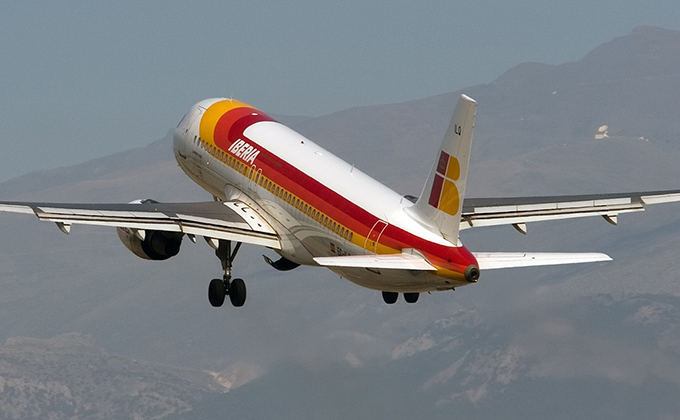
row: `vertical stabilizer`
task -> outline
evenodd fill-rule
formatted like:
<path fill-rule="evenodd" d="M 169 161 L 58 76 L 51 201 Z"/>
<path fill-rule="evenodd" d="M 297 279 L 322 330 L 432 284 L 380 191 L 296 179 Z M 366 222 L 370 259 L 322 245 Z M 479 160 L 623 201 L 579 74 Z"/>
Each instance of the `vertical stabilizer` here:
<path fill-rule="evenodd" d="M 421 220 L 436 229 L 448 240 L 453 243 L 457 243 L 469 161 L 477 102 L 465 95 L 461 95 L 440 149 L 437 153 L 430 174 L 417 202 L 412 208 Z"/>

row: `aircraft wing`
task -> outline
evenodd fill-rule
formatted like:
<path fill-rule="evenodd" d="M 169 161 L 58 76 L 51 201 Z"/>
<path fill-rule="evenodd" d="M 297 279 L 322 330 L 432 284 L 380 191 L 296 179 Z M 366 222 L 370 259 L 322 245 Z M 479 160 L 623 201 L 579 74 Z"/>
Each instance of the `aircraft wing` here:
<path fill-rule="evenodd" d="M 594 195 L 555 196 L 537 197 L 497 198 L 466 198 L 464 202 L 460 229 L 466 229 L 474 227 L 505 225 L 513 225 L 519 232 L 526 233 L 526 223 L 549 220 L 594 216 L 601 216 L 610 223 L 617 224 L 617 214 L 642 211 L 646 205 L 680 201 L 680 190 L 665 191 Z"/>
<path fill-rule="evenodd" d="M 265 246 L 275 249 L 281 248 L 277 233 L 258 213 L 244 203 L 235 201 L 225 202 L 212 202 L 174 203 L 166 203 L 146 202 L 138 204 L 69 204 L 14 202 L 0 202 L 0 211 L 28 214 L 33 214 L 41 220 L 55 222 L 63 232 L 68 233 L 72 224 L 84 224 L 127 228 L 139 231 L 153 230 L 184 233 L 188 235 L 201 236 L 211 239 L 231 240 Z"/>

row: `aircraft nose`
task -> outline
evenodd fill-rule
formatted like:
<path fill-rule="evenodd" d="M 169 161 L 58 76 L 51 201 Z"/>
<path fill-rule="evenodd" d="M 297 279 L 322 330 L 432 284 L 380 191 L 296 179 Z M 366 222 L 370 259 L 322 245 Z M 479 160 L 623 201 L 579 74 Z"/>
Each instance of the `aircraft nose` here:
<path fill-rule="evenodd" d="M 188 131 L 183 126 L 188 114 L 182 119 L 179 126 L 174 129 L 173 135 L 173 149 L 175 153 L 185 157 L 186 155 L 185 137 L 188 135 Z"/>
<path fill-rule="evenodd" d="M 200 114 L 199 104 L 196 104 L 186 113 L 175 129 L 173 135 L 173 147 L 174 151 L 184 157 L 186 156 L 187 144 L 192 136 L 198 133 L 192 133 L 195 131 L 193 126 L 196 119 Z"/>

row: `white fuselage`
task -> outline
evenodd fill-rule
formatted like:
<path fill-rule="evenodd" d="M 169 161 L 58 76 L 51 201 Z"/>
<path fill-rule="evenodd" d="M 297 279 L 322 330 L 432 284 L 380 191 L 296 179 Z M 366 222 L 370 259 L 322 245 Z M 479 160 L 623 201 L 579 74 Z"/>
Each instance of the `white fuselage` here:
<path fill-rule="evenodd" d="M 201 120 L 205 112 L 213 103 L 224 99 L 203 100 L 193 107 L 174 132 L 174 152 L 179 165 L 191 179 L 219 200 L 238 200 L 246 202 L 264 217 L 281 236 L 282 248 L 279 252 L 285 258 L 298 264 L 315 265 L 313 257 L 401 252 L 401 249 L 383 248 L 380 235 L 390 226 L 428 243 L 446 247 L 455 246 L 404 211 L 412 202 L 286 126 L 271 120 L 256 122 L 244 129 L 242 136 L 226 150 L 220 150 L 200 139 Z M 360 285 L 378 290 L 390 290 L 404 292 L 417 292 L 449 289 L 467 284 L 425 272 L 383 272 L 359 268 L 333 268 L 338 274 Z M 345 203 L 351 203 L 366 213 L 362 217 L 368 232 L 356 227 L 345 229 L 343 224 L 324 217 L 315 217 L 309 206 L 295 194 L 281 193 L 287 188 L 285 180 L 278 179 L 282 189 L 277 193 L 277 187 L 267 188 L 268 169 L 261 166 L 260 162 L 267 159 L 271 165 L 280 167 L 282 173 L 293 169 L 319 184 L 305 186 L 316 195 L 315 212 L 330 214 Z M 235 159 L 226 159 L 230 153 Z M 330 210 L 323 205 L 336 207 Z"/>

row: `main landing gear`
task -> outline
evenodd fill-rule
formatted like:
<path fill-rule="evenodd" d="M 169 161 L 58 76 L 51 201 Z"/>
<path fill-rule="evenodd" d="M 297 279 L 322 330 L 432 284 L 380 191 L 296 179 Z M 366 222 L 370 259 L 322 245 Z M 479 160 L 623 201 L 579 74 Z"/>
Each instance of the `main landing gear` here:
<path fill-rule="evenodd" d="M 241 307 L 245 303 L 246 297 L 246 287 L 243 279 L 237 278 L 232 280 L 232 263 L 242 243 L 238 242 L 232 251 L 232 241 L 220 240 L 219 245 L 215 252 L 216 256 L 220 259 L 224 272 L 223 279 L 214 279 L 209 283 L 208 294 L 209 303 L 214 307 L 221 307 L 225 301 L 225 297 L 228 295 L 232 305 L 235 307 Z"/>
<path fill-rule="evenodd" d="M 389 304 L 393 304 L 397 301 L 399 293 L 395 292 L 391 292 L 383 291 L 382 296 L 385 303 Z M 416 303 L 419 297 L 419 293 L 404 293 L 404 297 L 407 303 Z"/>

